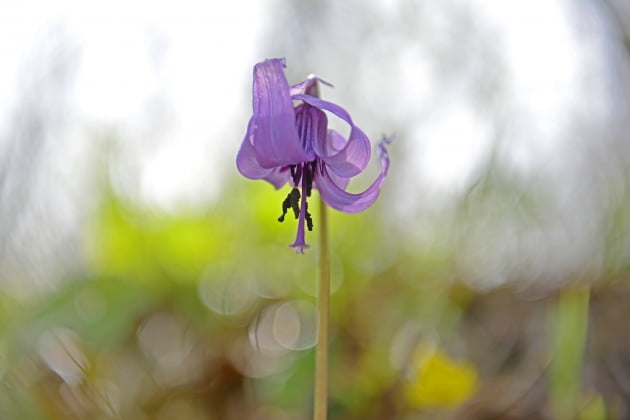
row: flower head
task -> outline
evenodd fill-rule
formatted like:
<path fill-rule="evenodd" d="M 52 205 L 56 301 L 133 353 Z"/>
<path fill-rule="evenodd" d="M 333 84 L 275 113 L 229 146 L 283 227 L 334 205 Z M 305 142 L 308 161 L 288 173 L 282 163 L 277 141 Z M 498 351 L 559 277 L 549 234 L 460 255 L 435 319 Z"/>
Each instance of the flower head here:
<path fill-rule="evenodd" d="M 388 171 L 389 160 L 384 141 L 379 144 L 380 174 L 366 190 L 358 194 L 346 192 L 349 180 L 363 171 L 369 162 L 371 151 L 370 141 L 363 131 L 355 125 L 348 113 L 338 105 L 320 99 L 317 94 L 319 79 L 311 78 L 290 87 L 284 74 L 285 59 L 269 59 L 255 65 L 253 87 L 253 113 L 236 160 L 238 170 L 244 176 L 251 179 L 265 179 L 277 188 L 289 183 L 294 187 L 282 204 L 282 214 L 278 221 L 282 221 L 290 209 L 298 220 L 298 229 L 295 242 L 290 246 L 300 253 L 308 248 L 305 239 L 305 225 L 311 231 L 313 224 L 307 201 L 313 188 L 318 189 L 324 202 L 332 208 L 349 213 L 359 212 L 370 206 L 376 199 Z M 346 122 L 351 128 L 347 139 L 337 132 L 328 128 L 328 118 L 324 110 Z"/>

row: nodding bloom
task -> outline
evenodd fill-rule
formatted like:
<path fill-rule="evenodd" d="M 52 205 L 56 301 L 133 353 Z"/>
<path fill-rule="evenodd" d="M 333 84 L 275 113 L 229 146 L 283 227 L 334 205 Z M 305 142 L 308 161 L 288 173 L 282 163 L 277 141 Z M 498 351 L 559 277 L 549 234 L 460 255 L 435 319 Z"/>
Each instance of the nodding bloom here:
<path fill-rule="evenodd" d="M 278 220 L 282 222 L 290 208 L 299 223 L 295 242 L 289 246 L 301 254 L 309 247 L 305 241 L 305 223 L 308 230 L 312 230 L 313 224 L 307 201 L 314 187 L 318 190 L 324 202 L 332 208 L 348 213 L 354 213 L 366 209 L 376 200 L 387 173 L 389 165 L 389 158 L 383 141 L 379 144 L 380 174 L 366 190 L 360 193 L 350 193 L 346 191 L 349 180 L 363 171 L 369 162 L 371 151 L 370 141 L 364 132 L 354 124 L 349 114 L 341 107 L 318 97 L 318 78 L 310 78 L 293 86 L 289 85 L 284 73 L 285 59 L 269 59 L 255 65 L 253 75 L 253 114 L 249 122 L 244 139 L 236 159 L 237 168 L 242 175 L 250 179 L 265 179 L 278 189 L 287 183 L 294 187 L 282 204 L 282 214 Z M 337 132 L 328 128 L 328 119 L 324 110 L 346 122 L 351 128 L 347 139 Z"/>

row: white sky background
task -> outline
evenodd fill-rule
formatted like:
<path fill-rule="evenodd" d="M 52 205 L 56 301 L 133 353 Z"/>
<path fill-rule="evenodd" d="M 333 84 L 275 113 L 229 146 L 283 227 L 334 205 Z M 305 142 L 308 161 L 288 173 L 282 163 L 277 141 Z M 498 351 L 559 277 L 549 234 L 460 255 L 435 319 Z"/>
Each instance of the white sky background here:
<path fill-rule="evenodd" d="M 217 167 L 228 149 L 239 140 L 225 139 L 226 134 L 240 137 L 240 129 L 234 129 L 234 123 L 248 107 L 244 102 L 244 83 L 249 74 L 261 28 L 260 2 L 197 2 L 115 1 L 96 4 L 70 0 L 65 2 L 28 1 L 15 2 L 15 6 L 0 6 L 0 91 L 5 92 L 0 101 L 0 121 L 5 125 L 23 85 L 24 73 L 29 73 L 28 62 L 45 48 L 47 37 L 61 36 L 76 51 L 77 63 L 75 82 L 70 93 L 74 108 L 73 123 L 82 127 L 114 128 L 124 141 L 123 149 L 134 148 L 142 166 L 139 194 L 150 204 L 170 205 L 174 202 L 199 197 L 206 198 L 216 191 L 214 171 L 208 169 Z M 202 187 L 211 191 L 199 194 Z M 140 146 L 129 142 L 149 143 Z M 222 136 L 224 141 L 211 141 Z"/>
<path fill-rule="evenodd" d="M 29 71 L 27 65 L 44 45 L 46 37 L 58 35 L 60 29 L 66 39 L 78 49 L 78 67 L 72 98 L 76 108 L 76 123 L 80 125 L 115 127 L 131 137 L 153 136 L 144 140 L 153 146 L 139 150 L 143 168 L 138 193 L 151 204 L 170 206 L 182 200 L 206 199 L 218 190 L 215 181 L 222 165 L 233 162 L 229 154 L 235 151 L 245 127 L 234 127 L 252 107 L 246 102 L 252 64 L 261 58 L 263 21 L 264 2 L 192 2 L 117 1 L 98 4 L 69 0 L 64 2 L 26 1 L 4 6 L 0 18 L 0 97 L 0 124 L 4 127 L 23 86 L 21 73 Z M 514 146 L 515 164 L 527 165 L 544 154 L 552 153 L 567 110 L 576 101 L 581 48 L 569 25 L 564 4 L 559 1 L 506 2 L 491 0 L 478 0 L 476 19 L 491 21 L 505 47 L 517 107 L 530 114 L 542 133 Z M 478 116 L 462 94 L 455 91 L 443 106 L 445 110 L 420 130 L 422 138 L 435 140 L 418 142 L 418 173 L 413 176 L 439 189 L 460 188 L 483 157 L 492 139 L 487 120 Z M 431 82 L 430 75 L 422 72 L 424 63 L 416 58 L 402 64 L 396 101 L 405 104 L 417 102 L 397 95 L 416 93 L 415 82 L 424 95 L 436 93 L 419 85 Z M 147 133 L 146 121 L 154 101 L 163 101 L 166 108 L 162 111 L 169 120 L 152 122 L 168 131 Z M 435 16 L 436 39 L 449 24 L 449 16 Z"/>
<path fill-rule="evenodd" d="M 198 2 L 112 1 L 96 4 L 74 0 L 60 1 L 30 0 L 0 5 L 0 153 L 6 152 L 13 117 L 31 73 L 40 75 L 45 69 L 31 68 L 46 51 L 50 37 L 59 36 L 75 54 L 77 66 L 68 93 L 70 121 L 63 138 L 54 139 L 48 181 L 58 190 L 70 190 L 64 202 L 56 201 L 56 215 L 70 226 L 80 210 L 72 208 L 73 199 L 80 193 L 81 161 L 86 160 L 94 133 L 111 131 L 121 139 L 120 163 L 113 167 L 112 181 L 126 193 L 149 205 L 172 208 L 182 205 L 208 205 L 221 186 L 221 175 L 231 171 L 250 110 L 251 68 L 257 60 L 280 54 L 264 35 L 275 23 L 268 21 L 280 0 Z M 595 15 L 579 29 L 568 0 L 534 0 L 526 2 L 497 0 L 449 1 L 451 7 L 468 7 L 473 27 L 489 28 L 488 41 L 500 43 L 505 84 L 498 87 L 499 94 L 486 109 L 473 102 L 467 86 L 456 79 L 437 88 L 435 54 L 423 52 L 412 39 L 387 45 L 392 34 L 382 34 L 383 48 L 391 50 L 391 55 L 377 57 L 378 45 L 361 49 L 352 76 L 356 84 L 340 85 L 349 75 L 338 73 L 348 63 L 321 62 L 319 69 L 299 68 L 300 63 L 287 57 L 291 71 L 306 74 L 314 71 L 337 86 L 327 97 L 347 106 L 356 122 L 375 138 L 384 133 L 402 133 L 400 150 L 410 151 L 405 167 L 392 164 L 392 178 L 398 180 L 399 201 L 407 208 L 424 205 L 425 195 L 407 193 L 413 190 L 445 195 L 462 191 L 485 159 L 496 137 L 496 123 L 505 124 L 504 156 L 517 172 L 548 173 L 553 177 L 567 171 L 564 162 L 572 138 L 568 127 L 575 117 L 587 115 L 596 128 L 611 118 L 611 99 L 601 48 L 607 35 L 600 16 Z M 431 10 L 424 36 L 431 33 L 427 46 L 438 51 L 450 48 L 451 17 L 446 6 L 423 2 Z M 395 2 L 375 1 L 370 4 L 383 17 L 400 14 Z M 424 118 L 414 118 L 413 111 L 423 112 Z M 38 231 L 33 224 L 23 229 Z"/>

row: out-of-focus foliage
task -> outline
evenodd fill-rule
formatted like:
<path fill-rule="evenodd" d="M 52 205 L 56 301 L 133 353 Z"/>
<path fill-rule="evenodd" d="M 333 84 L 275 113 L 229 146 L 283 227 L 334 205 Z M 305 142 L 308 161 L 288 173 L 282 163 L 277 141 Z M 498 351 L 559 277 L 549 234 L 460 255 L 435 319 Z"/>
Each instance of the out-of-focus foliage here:
<path fill-rule="evenodd" d="M 469 363 L 453 360 L 439 349 L 433 348 L 425 344 L 423 348 L 415 350 L 411 364 L 413 370 L 411 378 L 406 388 L 406 397 L 410 405 L 420 408 L 427 407 L 445 407 L 456 406 L 467 400 L 476 393 L 478 385 L 477 374 L 473 366 Z"/>
<path fill-rule="evenodd" d="M 587 329 L 589 293 L 588 289 L 581 289 L 575 290 L 567 289 L 560 295 L 557 306 L 554 311 L 550 329 L 551 333 L 549 338 L 552 348 L 552 355 L 554 362 L 551 366 L 550 392 L 552 397 L 553 411 L 556 418 L 574 418 L 575 408 L 580 398 L 580 381 L 583 352 Z"/>
<path fill-rule="evenodd" d="M 244 181 L 228 186 L 217 204 L 205 210 L 159 211 L 134 205 L 110 192 L 105 194 L 85 234 L 89 266 L 84 275 L 64 284 L 56 292 L 28 298 L 3 295 L 0 304 L 2 334 L 0 344 L 0 417 L 15 419 L 244 419 L 309 419 L 312 403 L 316 299 L 317 228 L 307 237 L 313 248 L 305 255 L 296 255 L 287 247 L 295 232 L 294 221 L 276 222 L 285 191 L 274 191 L 269 185 Z M 572 410 L 583 418 L 600 418 L 608 411 L 622 415 L 627 408 L 623 391 L 615 384 L 629 379 L 625 371 L 616 371 L 613 382 L 606 375 L 608 364 L 624 363 L 625 344 L 614 340 L 589 341 L 583 366 L 566 344 L 582 340 L 584 311 L 572 311 L 561 299 L 558 316 L 546 317 L 555 300 L 506 289 L 481 294 L 469 288 L 456 267 L 456 247 L 443 246 L 437 238 L 431 246 L 400 235 L 380 214 L 385 207 L 379 205 L 360 215 L 331 214 L 332 248 L 331 419 L 550 418 L 551 403 L 562 396 L 561 381 L 571 379 L 575 397 Z M 612 299 L 628 293 L 625 283 L 613 283 L 593 291 L 592 323 L 608 328 L 597 319 L 630 319 Z M 566 362 L 549 370 L 549 359 L 567 353 Z M 551 380 L 553 393 L 547 392 L 547 378 Z"/>

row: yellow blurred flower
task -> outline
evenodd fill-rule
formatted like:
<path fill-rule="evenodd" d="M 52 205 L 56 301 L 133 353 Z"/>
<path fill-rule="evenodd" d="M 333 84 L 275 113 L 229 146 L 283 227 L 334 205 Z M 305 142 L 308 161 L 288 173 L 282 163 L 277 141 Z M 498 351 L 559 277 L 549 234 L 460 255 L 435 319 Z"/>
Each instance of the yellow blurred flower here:
<path fill-rule="evenodd" d="M 459 405 L 474 395 L 478 387 L 478 376 L 475 368 L 471 363 L 452 359 L 440 349 L 435 346 L 422 345 L 416 350 L 412 359 L 412 376 L 405 386 L 405 396 L 408 403 L 416 408 L 440 407 L 445 408 Z"/>

